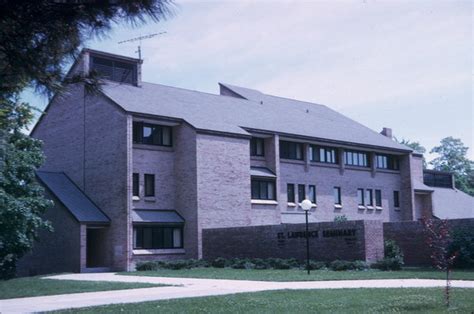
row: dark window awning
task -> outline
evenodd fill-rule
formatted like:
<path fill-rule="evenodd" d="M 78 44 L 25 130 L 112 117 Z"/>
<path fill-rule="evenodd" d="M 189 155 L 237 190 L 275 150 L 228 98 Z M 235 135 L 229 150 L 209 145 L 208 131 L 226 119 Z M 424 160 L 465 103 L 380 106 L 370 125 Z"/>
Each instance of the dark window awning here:
<path fill-rule="evenodd" d="M 172 210 L 158 210 L 138 209 L 134 209 L 131 213 L 133 223 L 174 223 L 181 224 L 185 222 L 184 218 L 177 213 L 176 211 Z"/>
<path fill-rule="evenodd" d="M 53 172 L 37 171 L 36 174 L 39 179 L 49 190 L 66 208 L 74 216 L 77 221 L 81 223 L 106 224 L 110 223 L 110 220 L 98 206 L 91 201 L 79 187 L 75 185 L 65 173 L 61 172 Z"/>
<path fill-rule="evenodd" d="M 250 175 L 253 177 L 261 177 L 272 178 L 276 178 L 276 175 L 269 169 L 265 167 L 250 167 Z"/>

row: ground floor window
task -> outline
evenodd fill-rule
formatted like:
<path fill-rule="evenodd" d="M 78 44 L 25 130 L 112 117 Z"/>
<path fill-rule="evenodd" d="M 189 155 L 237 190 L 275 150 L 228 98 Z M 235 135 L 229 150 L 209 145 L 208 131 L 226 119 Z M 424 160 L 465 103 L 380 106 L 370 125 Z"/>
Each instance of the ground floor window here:
<path fill-rule="evenodd" d="M 252 179 L 251 182 L 251 198 L 257 200 L 276 200 L 275 181 L 273 180 L 256 179 Z"/>
<path fill-rule="evenodd" d="M 182 226 L 170 226 L 150 225 L 145 226 L 135 226 L 133 232 L 134 230 L 134 249 L 164 249 L 183 248 L 183 230 Z"/>

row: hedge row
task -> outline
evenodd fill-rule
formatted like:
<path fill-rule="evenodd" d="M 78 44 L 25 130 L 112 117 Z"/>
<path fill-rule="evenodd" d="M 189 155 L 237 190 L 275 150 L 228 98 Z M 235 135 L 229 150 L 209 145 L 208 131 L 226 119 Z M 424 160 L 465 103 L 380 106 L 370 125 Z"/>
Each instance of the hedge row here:
<path fill-rule="evenodd" d="M 146 271 L 164 269 L 171 269 L 175 270 L 180 269 L 188 269 L 200 267 L 228 268 L 239 269 L 288 269 L 295 268 L 306 269 L 306 263 L 301 263 L 294 259 L 268 258 L 269 259 L 251 258 L 237 258 L 231 259 L 217 258 L 214 260 L 209 262 L 204 260 L 197 260 L 193 259 L 169 261 L 149 261 L 137 263 L 136 269 L 139 271 Z M 336 271 L 353 270 L 363 270 L 368 268 L 368 265 L 363 261 L 349 261 L 337 260 L 330 262 L 324 262 L 311 260 L 309 266 L 311 270 L 324 269 L 328 269 Z"/>

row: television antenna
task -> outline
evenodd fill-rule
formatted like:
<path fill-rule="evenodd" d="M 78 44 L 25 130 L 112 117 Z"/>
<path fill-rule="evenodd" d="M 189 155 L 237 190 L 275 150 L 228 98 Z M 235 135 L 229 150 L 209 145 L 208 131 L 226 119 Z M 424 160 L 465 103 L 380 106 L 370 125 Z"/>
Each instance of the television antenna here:
<path fill-rule="evenodd" d="M 137 52 L 136 50 L 135 53 L 138 53 L 139 59 L 139 60 L 143 59 L 141 57 L 141 42 L 142 40 L 152 38 L 156 36 L 161 35 L 166 33 L 166 31 L 163 32 L 155 33 L 141 36 L 125 40 L 118 42 L 118 44 L 123 44 L 123 43 L 139 41 Z"/>

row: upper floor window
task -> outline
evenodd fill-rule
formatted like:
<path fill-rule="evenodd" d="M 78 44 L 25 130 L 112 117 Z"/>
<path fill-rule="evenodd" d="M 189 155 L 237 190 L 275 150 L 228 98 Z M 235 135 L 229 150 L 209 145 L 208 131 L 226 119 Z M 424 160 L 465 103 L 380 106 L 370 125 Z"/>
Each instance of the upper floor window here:
<path fill-rule="evenodd" d="M 119 61 L 112 59 L 105 58 L 94 56 L 92 56 L 91 68 L 100 74 L 103 78 L 114 81 L 122 83 L 126 83 L 135 85 L 137 81 L 137 68 L 136 64 Z"/>
<path fill-rule="evenodd" d="M 316 204 L 317 200 L 316 195 L 316 186 L 314 185 L 309 185 L 309 188 L 308 195 L 309 193 L 308 197 L 310 201 L 314 204 Z"/>
<path fill-rule="evenodd" d="M 376 156 L 377 168 L 382 169 L 399 170 L 399 160 L 398 156 L 377 154 Z"/>
<path fill-rule="evenodd" d="M 251 182 L 251 198 L 257 200 L 276 200 L 275 180 L 252 179 Z"/>
<path fill-rule="evenodd" d="M 334 204 L 337 205 L 342 205 L 341 196 L 341 188 L 339 187 L 335 187 L 333 188 Z"/>
<path fill-rule="evenodd" d="M 358 205 L 360 206 L 364 206 L 365 204 L 365 202 L 364 189 L 358 188 L 360 189 L 357 189 Z"/>
<path fill-rule="evenodd" d="M 345 165 L 350 165 L 364 167 L 370 167 L 369 156 L 369 154 L 365 152 L 355 151 L 348 150 L 344 151 L 344 161 Z"/>
<path fill-rule="evenodd" d="M 394 202 L 394 206 L 395 208 L 399 208 L 400 206 L 400 192 L 398 191 L 393 191 Z"/>
<path fill-rule="evenodd" d="M 155 195 L 155 175 L 153 174 L 146 174 L 144 175 L 145 183 L 145 197 L 154 197 Z"/>
<path fill-rule="evenodd" d="M 434 187 L 438 187 L 453 188 L 452 175 L 451 173 L 441 172 L 430 170 L 424 170 L 423 174 L 424 180 L 424 184 Z"/>
<path fill-rule="evenodd" d="M 301 203 L 306 197 L 305 189 L 305 185 L 303 184 L 298 184 L 298 201 Z"/>
<path fill-rule="evenodd" d="M 137 173 L 133 173 L 132 184 L 132 190 L 133 196 L 139 196 L 139 174 Z"/>
<path fill-rule="evenodd" d="M 380 190 L 375 190 L 375 205 L 378 207 L 382 207 L 382 191 Z"/>
<path fill-rule="evenodd" d="M 336 164 L 338 163 L 338 150 L 335 148 L 323 147 L 311 145 L 310 147 L 310 151 L 311 161 Z"/>
<path fill-rule="evenodd" d="M 164 126 L 141 122 L 133 122 L 133 142 L 139 144 L 145 144 L 163 146 L 172 146 L 172 128 L 169 126 Z"/>
<path fill-rule="evenodd" d="M 287 184 L 287 202 L 290 203 L 295 203 L 295 185 L 293 184 Z"/>
<path fill-rule="evenodd" d="M 262 138 L 258 138 L 252 137 L 250 141 L 250 155 L 253 156 L 263 156 L 265 155 L 264 146 L 264 139 Z"/>
<path fill-rule="evenodd" d="M 301 143 L 284 141 L 280 141 L 280 158 L 287 159 L 304 160 L 304 145 Z"/>
<path fill-rule="evenodd" d="M 373 190 L 371 189 L 367 189 L 366 192 L 366 205 L 371 206 L 373 206 Z"/>

